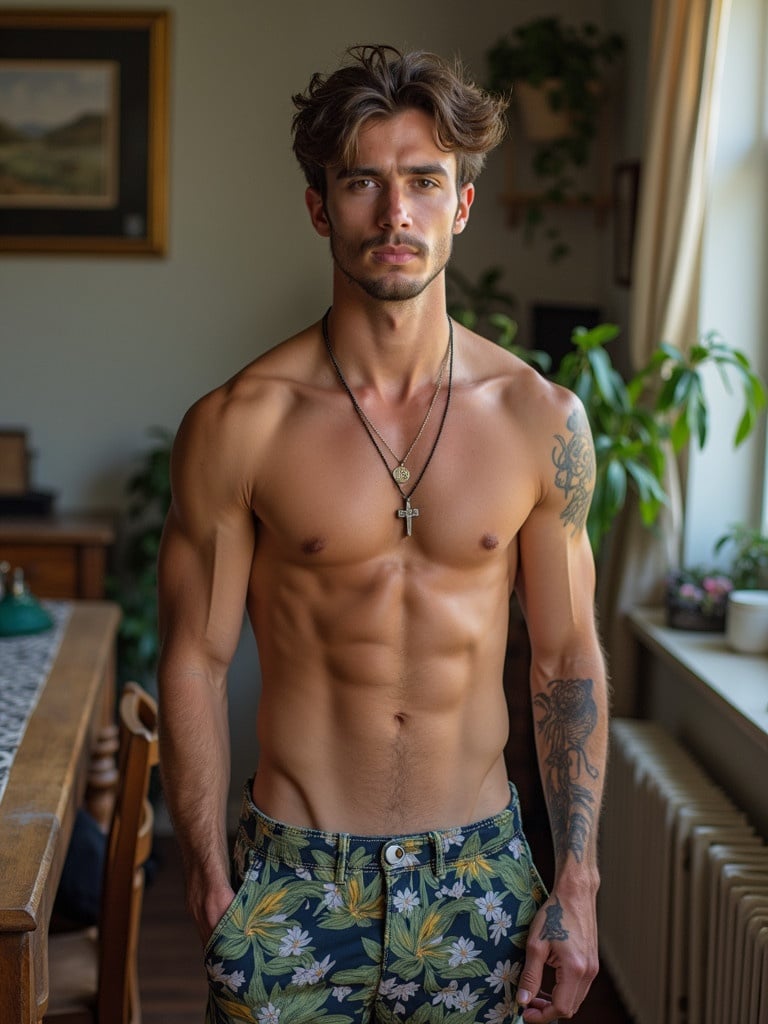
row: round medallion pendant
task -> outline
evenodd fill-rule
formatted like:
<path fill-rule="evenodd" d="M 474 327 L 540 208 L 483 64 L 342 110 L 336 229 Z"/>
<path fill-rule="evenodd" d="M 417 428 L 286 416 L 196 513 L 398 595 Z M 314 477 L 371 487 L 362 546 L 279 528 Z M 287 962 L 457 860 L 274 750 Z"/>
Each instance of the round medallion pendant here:
<path fill-rule="evenodd" d="M 410 478 L 410 472 L 404 465 L 398 465 L 393 469 L 392 474 L 396 482 L 401 484 L 407 482 Z"/>

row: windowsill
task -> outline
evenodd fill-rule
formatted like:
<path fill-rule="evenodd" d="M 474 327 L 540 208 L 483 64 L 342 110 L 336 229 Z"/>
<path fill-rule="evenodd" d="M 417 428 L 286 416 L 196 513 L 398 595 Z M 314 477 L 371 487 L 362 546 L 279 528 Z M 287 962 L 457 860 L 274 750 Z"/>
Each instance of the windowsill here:
<path fill-rule="evenodd" d="M 739 654 L 732 651 L 726 646 L 724 634 L 679 630 L 666 627 L 663 608 L 637 608 L 629 613 L 629 620 L 640 642 L 673 668 L 684 674 L 702 696 L 731 718 L 739 727 L 768 752 L 768 657 Z"/>

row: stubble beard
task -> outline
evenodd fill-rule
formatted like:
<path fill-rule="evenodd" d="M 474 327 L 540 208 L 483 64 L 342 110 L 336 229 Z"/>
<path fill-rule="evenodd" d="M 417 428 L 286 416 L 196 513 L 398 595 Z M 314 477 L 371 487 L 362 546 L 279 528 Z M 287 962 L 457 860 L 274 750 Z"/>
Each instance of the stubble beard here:
<path fill-rule="evenodd" d="M 379 301 L 400 302 L 415 298 L 424 292 L 435 279 L 442 274 L 452 255 L 453 235 L 439 241 L 434 253 L 434 265 L 425 277 L 414 278 L 405 276 L 393 270 L 380 276 L 367 275 L 353 272 L 354 257 L 363 258 L 371 249 L 385 245 L 409 245 L 416 249 L 419 257 L 428 261 L 430 250 L 422 241 L 406 235 L 382 236 L 365 242 L 355 252 L 331 228 L 330 237 L 330 251 L 335 265 L 348 280 L 359 287 L 370 297 Z"/>

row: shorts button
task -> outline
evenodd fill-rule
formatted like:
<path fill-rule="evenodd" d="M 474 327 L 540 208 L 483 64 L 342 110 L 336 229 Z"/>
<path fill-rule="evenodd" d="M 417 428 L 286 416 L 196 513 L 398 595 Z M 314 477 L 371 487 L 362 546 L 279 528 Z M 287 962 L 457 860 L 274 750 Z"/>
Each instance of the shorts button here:
<path fill-rule="evenodd" d="M 384 849 L 384 859 L 388 864 L 393 866 L 398 864 L 405 857 L 405 849 L 400 845 L 394 842 L 386 845 Z"/>

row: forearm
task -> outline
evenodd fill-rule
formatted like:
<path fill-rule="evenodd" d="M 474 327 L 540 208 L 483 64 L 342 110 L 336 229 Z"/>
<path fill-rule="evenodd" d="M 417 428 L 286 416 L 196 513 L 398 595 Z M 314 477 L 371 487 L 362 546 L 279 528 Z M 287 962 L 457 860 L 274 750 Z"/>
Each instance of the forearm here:
<path fill-rule="evenodd" d="M 524 967 L 520 977 L 518 999 L 526 1008 L 523 1019 L 531 1024 L 550 1024 L 558 1019 L 574 1016 L 598 970 L 596 899 L 599 882 L 596 853 L 598 822 L 606 760 L 607 728 L 607 695 L 602 659 L 596 646 L 594 656 L 557 659 L 545 669 L 534 660 L 532 671 L 532 694 L 536 723 L 536 742 L 543 787 L 551 824 L 555 856 L 555 878 L 550 895 L 531 924 Z M 555 985 L 551 995 L 538 998 L 545 963 L 555 968 Z"/>
<path fill-rule="evenodd" d="M 189 901 L 193 911 L 208 892 L 229 885 L 229 860 L 226 827 L 226 810 L 230 776 L 230 751 L 225 680 L 217 680 L 208 672 L 176 669 L 162 664 L 159 677 L 160 705 L 160 740 L 161 772 L 165 797 L 184 862 Z"/>
<path fill-rule="evenodd" d="M 578 879 L 578 885 L 598 886 L 596 851 L 598 824 L 605 773 L 608 717 L 605 675 L 601 659 L 598 655 L 568 666 L 560 675 L 534 670 L 532 674 L 532 698 L 536 723 L 536 741 L 541 779 L 551 825 L 557 880 Z"/>

